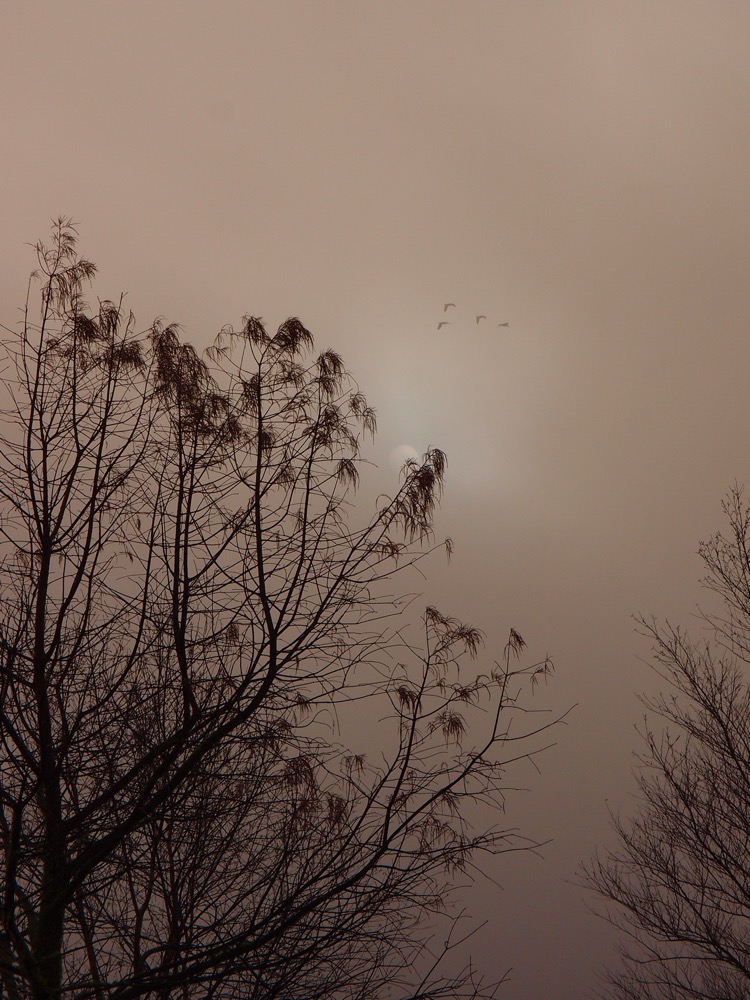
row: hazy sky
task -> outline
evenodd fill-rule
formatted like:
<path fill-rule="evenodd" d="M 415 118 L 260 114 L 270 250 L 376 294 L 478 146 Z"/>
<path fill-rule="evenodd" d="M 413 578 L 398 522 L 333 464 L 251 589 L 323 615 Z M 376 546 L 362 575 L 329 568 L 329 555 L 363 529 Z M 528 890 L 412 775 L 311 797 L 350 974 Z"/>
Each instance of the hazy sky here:
<path fill-rule="evenodd" d="M 533 836 L 554 838 L 541 860 L 518 856 L 496 865 L 504 891 L 482 886 L 477 905 L 490 920 L 475 949 L 484 964 L 515 967 L 506 1000 L 580 1000 L 591 993 L 597 966 L 610 955 L 607 929 L 587 914 L 580 892 L 569 884 L 578 862 L 609 835 L 605 799 L 627 809 L 639 691 L 654 686 L 630 614 L 644 611 L 686 622 L 699 597 L 697 543 L 721 525 L 720 499 L 733 480 L 748 481 L 750 261 L 750 5 L 744 0 L 494 0 L 335 0 L 211 2 L 4 0 L 0 36 L 2 222 L 1 321 L 12 324 L 34 258 L 25 244 L 47 234 L 51 216 L 70 215 L 79 223 L 83 250 L 100 265 L 99 295 L 114 297 L 123 289 L 144 327 L 156 314 L 181 323 L 195 345 L 206 346 L 221 326 L 251 311 L 275 325 L 298 314 L 323 346 L 338 348 L 379 413 L 380 433 L 372 455 L 390 476 L 388 455 L 397 445 L 446 449 L 450 476 L 438 529 L 456 541 L 452 567 L 436 562 L 426 598 L 486 629 L 493 652 L 513 625 L 536 654 L 555 656 L 557 677 L 535 700 L 556 709 L 579 703 L 523 800 L 511 800 L 509 816 Z M 436 331 L 446 301 L 456 302 L 449 327 Z"/>

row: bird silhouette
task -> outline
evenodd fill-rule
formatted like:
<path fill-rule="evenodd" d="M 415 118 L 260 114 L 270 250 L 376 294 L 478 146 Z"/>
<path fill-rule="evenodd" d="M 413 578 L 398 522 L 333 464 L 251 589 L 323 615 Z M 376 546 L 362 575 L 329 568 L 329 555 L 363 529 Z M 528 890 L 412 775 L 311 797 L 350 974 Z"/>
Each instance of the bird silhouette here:
<path fill-rule="evenodd" d="M 446 311 L 451 307 L 455 308 L 456 304 L 451 302 L 447 302 L 449 303 L 444 304 L 444 312 L 448 312 Z"/>
<path fill-rule="evenodd" d="M 487 319 L 488 318 L 484 315 L 480 315 L 476 316 L 476 321 L 477 325 L 479 324 L 480 320 L 485 319 Z"/>
<path fill-rule="evenodd" d="M 509 322 L 504 322 L 499 324 L 498 323 L 498 327 L 505 327 L 505 328 L 509 327 Z"/>
<path fill-rule="evenodd" d="M 437 328 L 439 331 L 443 326 L 448 325 L 452 325 L 447 321 L 443 321 L 438 323 Z"/>

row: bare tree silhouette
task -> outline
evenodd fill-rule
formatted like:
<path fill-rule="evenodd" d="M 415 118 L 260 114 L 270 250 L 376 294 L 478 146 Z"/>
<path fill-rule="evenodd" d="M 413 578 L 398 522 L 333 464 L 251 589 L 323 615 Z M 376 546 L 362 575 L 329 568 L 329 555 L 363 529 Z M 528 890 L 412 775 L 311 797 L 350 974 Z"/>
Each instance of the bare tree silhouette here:
<path fill-rule="evenodd" d="M 492 996 L 495 990 L 469 964 L 449 972 L 441 961 L 461 937 L 451 893 L 487 853 L 516 849 L 526 843 L 501 822 L 507 770 L 539 748 L 545 723 L 518 724 L 522 690 L 551 664 L 519 665 L 523 642 L 515 632 L 500 662 L 481 670 L 467 663 L 481 651 L 481 633 L 428 606 L 416 640 L 406 630 L 410 599 L 392 594 L 393 580 L 430 550 L 433 513 L 442 488 L 446 458 L 436 449 L 405 465 L 398 490 L 357 527 L 353 504 L 363 436 L 374 432 L 375 416 L 334 351 L 312 354 L 313 338 L 298 319 L 289 319 L 271 336 L 258 318 L 247 316 L 239 329 L 224 328 L 204 358 L 160 321 L 142 335 L 120 300 L 88 309 L 82 294 L 95 266 L 78 255 L 75 229 L 59 219 L 51 246 L 37 245 L 40 314 L 28 300 L 21 329 L 4 340 L 6 405 L 0 459 L 0 832 L 3 866 L 0 982 L 10 1000 L 173 998 L 419 998 Z M 378 731 L 367 734 L 363 711 Z"/>
<path fill-rule="evenodd" d="M 585 869 L 585 882 L 600 896 L 602 913 L 624 932 L 623 963 L 608 975 L 605 995 L 623 1000 L 676 1000 L 750 997 L 750 870 L 747 863 L 750 840 L 750 692 L 746 674 L 750 656 L 750 509 L 736 486 L 724 503 L 730 530 L 727 538 L 720 533 L 699 548 L 708 573 L 705 583 L 722 600 L 724 611 L 701 616 L 713 641 L 695 642 L 681 629 L 644 620 L 641 624 L 655 645 L 655 670 L 669 685 L 668 694 L 643 701 L 649 712 L 642 733 L 645 748 L 639 756 L 640 807 L 632 819 L 613 818 L 619 847 L 598 853 Z"/>

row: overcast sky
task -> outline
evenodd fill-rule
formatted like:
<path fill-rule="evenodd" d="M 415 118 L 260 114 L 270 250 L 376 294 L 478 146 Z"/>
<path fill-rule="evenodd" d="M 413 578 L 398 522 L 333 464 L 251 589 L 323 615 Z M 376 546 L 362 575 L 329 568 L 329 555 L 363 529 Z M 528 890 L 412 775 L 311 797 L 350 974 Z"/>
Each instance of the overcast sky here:
<path fill-rule="evenodd" d="M 4 0 L 0 46 L 2 108 L 0 321 L 13 323 L 34 258 L 25 244 L 47 234 L 50 218 L 65 213 L 79 224 L 83 251 L 101 267 L 96 292 L 113 298 L 122 290 L 144 326 L 157 314 L 179 323 L 196 346 L 206 346 L 221 326 L 252 312 L 275 326 L 288 315 L 299 315 L 322 347 L 338 348 L 379 414 L 380 433 L 372 455 L 388 478 L 393 448 L 439 446 L 449 454 L 449 476 L 438 532 L 453 536 L 457 552 L 449 569 L 436 562 L 425 598 L 487 630 L 491 652 L 514 626 L 537 655 L 553 654 L 558 675 L 535 700 L 556 710 L 579 704 L 522 799 L 509 802 L 510 816 L 532 836 L 555 838 L 539 858 L 506 857 L 493 871 L 505 890 L 485 885 L 474 902 L 489 922 L 477 938 L 477 956 L 490 972 L 513 965 L 507 1000 L 579 1000 L 592 994 L 598 965 L 611 955 L 609 935 L 569 882 L 579 861 L 608 836 L 607 805 L 629 809 L 638 691 L 655 687 L 630 615 L 649 612 L 687 623 L 700 595 L 697 542 L 721 526 L 720 499 L 735 479 L 748 482 L 750 261 L 750 5 L 744 0 L 460 0 L 282 0 L 223 2 Z"/>

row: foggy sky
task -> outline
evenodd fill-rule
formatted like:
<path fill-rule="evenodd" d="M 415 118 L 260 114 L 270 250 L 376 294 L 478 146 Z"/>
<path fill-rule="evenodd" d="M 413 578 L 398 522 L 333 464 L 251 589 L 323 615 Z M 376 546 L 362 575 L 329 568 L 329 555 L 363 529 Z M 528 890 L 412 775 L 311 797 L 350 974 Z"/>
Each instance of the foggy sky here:
<path fill-rule="evenodd" d="M 609 931 L 589 914 L 571 879 L 579 862 L 608 837 L 607 806 L 629 810 L 638 691 L 655 689 L 630 615 L 643 611 L 688 624 L 699 597 L 697 543 L 721 526 L 720 499 L 735 479 L 750 484 L 748 433 L 750 150 L 750 6 L 745 2 L 690 0 L 455 0 L 324 0 L 216 2 L 28 2 L 3 4 L 0 55 L 3 142 L 1 322 L 14 323 L 34 260 L 26 244 L 46 235 L 51 217 L 70 215 L 79 223 L 82 250 L 101 267 L 95 290 L 104 298 L 124 292 L 144 328 L 156 314 L 180 323 L 191 342 L 206 347 L 219 328 L 250 311 L 274 325 L 298 314 L 322 346 L 339 349 L 379 415 L 380 432 L 372 452 L 388 485 L 393 448 L 439 446 L 449 454 L 448 482 L 437 530 L 455 541 L 454 562 L 433 564 L 424 599 L 487 630 L 490 656 L 513 626 L 527 639 L 532 655 L 552 654 L 558 673 L 534 703 L 557 711 L 578 703 L 523 797 L 509 801 L 509 820 L 540 839 L 554 838 L 539 858 L 502 858 L 492 870 L 505 889 L 483 885 L 474 902 L 488 922 L 474 949 L 488 972 L 514 966 L 507 1000 L 579 1000 L 593 990 L 597 965 L 611 957 Z"/>

